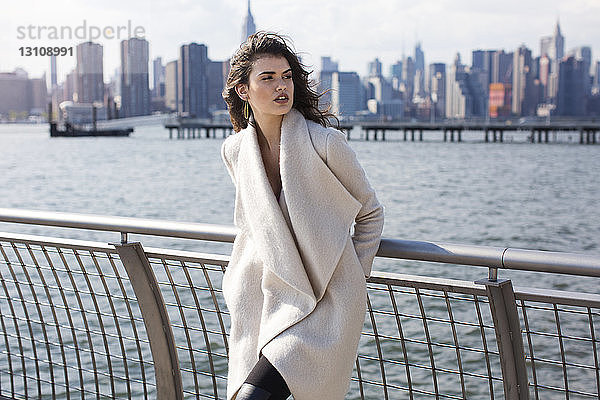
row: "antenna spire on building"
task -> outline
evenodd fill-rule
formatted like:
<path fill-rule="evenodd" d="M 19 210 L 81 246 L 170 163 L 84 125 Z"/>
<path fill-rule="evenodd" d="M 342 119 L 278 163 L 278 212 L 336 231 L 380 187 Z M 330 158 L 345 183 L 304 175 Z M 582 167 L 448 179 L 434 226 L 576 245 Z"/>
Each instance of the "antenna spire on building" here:
<path fill-rule="evenodd" d="M 247 12 L 242 29 L 242 37 L 241 41 L 243 42 L 251 35 L 255 33 L 256 33 L 256 28 L 253 17 L 251 11 L 250 4 L 250 0 L 248 0 L 247 4 L 248 4 Z"/>

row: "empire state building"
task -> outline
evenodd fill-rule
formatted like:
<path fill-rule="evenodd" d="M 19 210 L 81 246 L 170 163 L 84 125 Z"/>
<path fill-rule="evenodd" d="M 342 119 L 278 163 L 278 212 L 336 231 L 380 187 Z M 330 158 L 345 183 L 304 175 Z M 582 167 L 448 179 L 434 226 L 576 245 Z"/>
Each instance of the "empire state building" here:
<path fill-rule="evenodd" d="M 256 28 L 252 14 L 250 8 L 250 0 L 248 0 L 248 8 L 247 15 L 245 18 L 244 23 L 242 29 L 242 36 L 241 41 L 244 42 L 248 37 L 256 32 Z"/>

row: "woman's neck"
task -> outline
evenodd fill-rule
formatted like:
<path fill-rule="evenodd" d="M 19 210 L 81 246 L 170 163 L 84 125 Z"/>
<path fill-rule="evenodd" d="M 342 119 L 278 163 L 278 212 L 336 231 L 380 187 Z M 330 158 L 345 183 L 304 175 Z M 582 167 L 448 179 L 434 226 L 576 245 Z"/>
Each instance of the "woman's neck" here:
<path fill-rule="evenodd" d="M 257 125 L 257 131 L 259 142 L 266 142 L 267 146 L 269 150 L 278 149 L 280 143 L 281 131 L 281 127 L 283 119 L 283 115 L 279 116 L 259 116 L 255 115 L 255 121 Z"/>

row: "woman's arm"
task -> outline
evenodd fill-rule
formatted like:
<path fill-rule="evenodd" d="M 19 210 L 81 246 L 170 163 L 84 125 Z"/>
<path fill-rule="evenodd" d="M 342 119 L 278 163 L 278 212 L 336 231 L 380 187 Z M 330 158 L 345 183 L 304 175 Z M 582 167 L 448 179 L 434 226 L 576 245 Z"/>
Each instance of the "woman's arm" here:
<path fill-rule="evenodd" d="M 349 145 L 344 134 L 336 130 L 331 129 L 327 139 L 327 145 L 326 162 L 330 169 L 344 186 L 362 205 L 360 210 L 355 219 L 354 231 L 352 238 L 358 258 L 363 268 L 365 277 L 370 276 L 373 260 L 378 249 L 384 222 L 384 214 L 383 207 L 378 201 L 374 190 L 369 183 L 365 173 L 358 160 L 355 153 Z"/>

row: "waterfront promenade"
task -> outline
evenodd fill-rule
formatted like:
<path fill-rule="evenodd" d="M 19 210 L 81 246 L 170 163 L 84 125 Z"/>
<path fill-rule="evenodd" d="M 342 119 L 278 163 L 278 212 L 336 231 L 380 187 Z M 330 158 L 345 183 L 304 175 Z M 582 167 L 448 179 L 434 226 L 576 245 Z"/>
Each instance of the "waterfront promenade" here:
<path fill-rule="evenodd" d="M 140 243 L 154 236 L 231 243 L 237 231 L 231 226 L 15 209 L 0 209 L 0 223 L 11 226 L 60 227 L 90 234 L 95 231 L 114 232 L 114 241 L 109 243 L 6 232 L 0 234 L 0 396 L 10 399 L 123 398 L 142 399 L 225 398 L 229 318 L 221 293 L 221 279 L 230 257 L 225 255 L 147 247 Z M 535 288 L 535 275 L 555 274 L 597 280 L 600 276 L 600 256 L 386 238 L 382 241 L 368 285 L 367 313 L 348 399 L 596 399 L 600 397 L 600 295 L 596 289 L 588 293 Z M 412 275 L 378 271 L 378 260 L 441 263 L 442 276 Z M 443 276 L 457 265 L 472 266 L 469 280 L 449 279 Z M 529 272 L 531 279 L 515 283 L 502 277 L 510 270 Z"/>

